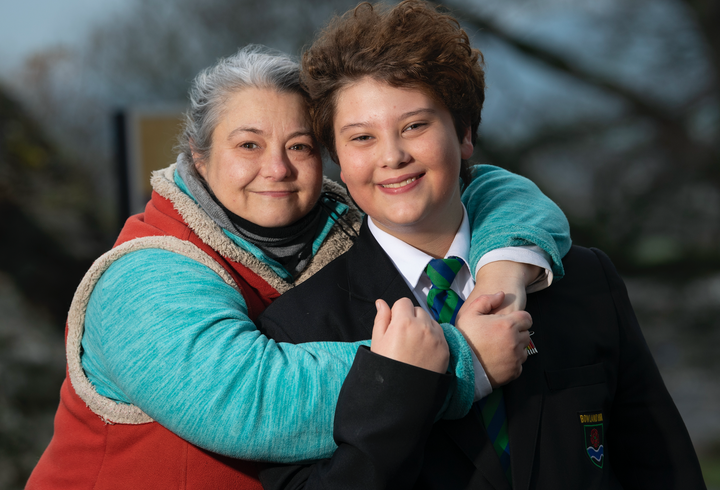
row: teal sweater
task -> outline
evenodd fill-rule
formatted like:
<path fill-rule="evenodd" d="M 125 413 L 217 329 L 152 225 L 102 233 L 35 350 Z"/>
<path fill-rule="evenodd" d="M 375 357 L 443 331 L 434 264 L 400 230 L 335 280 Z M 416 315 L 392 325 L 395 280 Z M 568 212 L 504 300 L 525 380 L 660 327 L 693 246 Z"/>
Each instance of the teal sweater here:
<path fill-rule="evenodd" d="M 332 437 L 332 423 L 337 395 L 359 344 L 339 343 L 278 344 L 260 334 L 249 318 L 244 298 L 210 269 L 186 257 L 163 250 L 148 249 L 131 253 L 114 262 L 101 278 L 92 293 L 86 316 L 82 360 L 83 369 L 99 393 L 120 403 L 132 403 L 168 429 L 200 447 L 238 458 L 286 462 L 329 457 L 336 447 Z M 537 244 L 550 255 L 555 276 L 562 277 L 561 258 L 570 247 L 569 228 L 563 213 L 528 180 L 490 165 L 475 168 L 474 179 L 463 195 L 472 226 L 471 269 L 485 252 L 501 247 L 528 244 Z M 451 366 L 458 378 L 457 387 L 444 408 L 444 418 L 457 418 L 466 414 L 472 399 L 473 376 L 470 351 L 458 330 L 444 325 L 452 356 Z M 267 262 L 261 251 L 227 232 L 236 244 Z M 187 188 L 176 173 L 175 182 L 189 196 Z M 321 233 L 314 249 L 325 236 Z"/>

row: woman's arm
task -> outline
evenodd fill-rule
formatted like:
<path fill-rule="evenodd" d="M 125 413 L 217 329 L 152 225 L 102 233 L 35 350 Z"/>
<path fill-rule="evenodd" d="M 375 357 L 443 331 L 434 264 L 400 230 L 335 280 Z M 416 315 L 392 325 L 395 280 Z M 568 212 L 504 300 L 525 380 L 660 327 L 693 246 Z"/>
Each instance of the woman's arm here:
<path fill-rule="evenodd" d="M 473 166 L 473 180 L 463 193 L 462 200 L 467 209 L 472 231 L 472 240 L 470 254 L 470 266 L 472 271 L 486 253 L 504 247 L 535 245 L 548 254 L 553 272 L 556 278 L 561 278 L 564 272 L 561 260 L 571 247 L 569 225 L 565 216 L 558 206 L 544 195 L 534 183 L 528 179 L 495 166 L 487 165 Z"/>
<path fill-rule="evenodd" d="M 315 459 L 329 456 L 336 448 L 332 435 L 332 423 L 339 391 L 361 343 L 312 343 L 297 345 L 278 343 L 260 334 L 249 318 L 243 297 L 208 268 L 190 259 L 166 251 L 144 250 L 129 254 L 117 261 L 103 274 L 91 297 L 85 324 L 83 367 L 101 395 L 135 405 L 161 424 L 192 443 L 219 453 L 246 459 L 284 461 Z M 462 393 L 462 386 L 471 387 L 473 383 L 470 351 L 459 332 L 446 327 L 445 332 L 450 347 L 452 371 L 469 377 L 468 382 L 454 384 L 456 392 L 448 398 L 446 412 L 461 416 L 466 413 L 472 400 L 472 392 Z"/>
<path fill-rule="evenodd" d="M 497 324 L 501 317 L 478 315 L 473 310 L 474 300 L 483 295 L 493 294 L 501 291 L 505 293 L 501 304 L 490 312 L 505 315 L 505 319 L 525 308 L 526 294 L 529 290 L 541 289 L 549 284 L 553 274 L 560 279 L 564 273 L 561 259 L 571 246 L 568 222 L 559 207 L 540 192 L 537 186 L 528 179 L 494 166 L 481 165 L 473 167 L 473 180 L 463 193 L 462 199 L 467 210 L 471 228 L 470 268 L 476 272 L 476 285 L 458 316 L 457 325 L 465 334 L 482 366 L 476 366 L 476 397 L 485 396 L 493 387 L 504 384 L 515 377 L 526 357 L 525 351 L 483 351 L 484 339 L 472 339 L 478 332 L 478 323 L 491 327 Z M 501 364 L 493 363 L 492 359 L 502 360 Z M 514 336 L 524 335 L 515 330 Z"/>

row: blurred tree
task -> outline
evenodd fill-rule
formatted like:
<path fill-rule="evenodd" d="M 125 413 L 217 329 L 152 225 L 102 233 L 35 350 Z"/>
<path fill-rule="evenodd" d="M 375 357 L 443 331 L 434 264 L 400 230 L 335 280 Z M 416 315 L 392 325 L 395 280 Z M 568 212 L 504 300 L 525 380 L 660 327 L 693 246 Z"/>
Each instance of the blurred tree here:
<path fill-rule="evenodd" d="M 525 174 L 537 181 L 568 213 L 576 242 L 603 247 L 626 273 L 651 274 L 685 279 L 720 269 L 720 37 L 716 27 L 720 22 L 720 3 L 711 1 L 646 0 L 591 2 L 535 2 L 518 0 L 472 5 L 446 2 L 476 34 L 477 43 L 485 52 L 489 73 L 497 66 L 498 45 L 509 50 L 542 80 L 533 82 L 555 87 L 555 92 L 531 89 L 528 97 L 526 84 L 502 81 L 504 103 L 529 106 L 509 109 L 523 116 L 519 138 L 500 133 L 515 129 L 500 117 L 498 130 L 486 116 L 481 150 L 487 160 Z M 494 96 L 493 85 L 497 78 L 490 77 L 490 96 Z"/>
<path fill-rule="evenodd" d="M 9 275 L 30 301 L 50 314 L 57 325 L 64 325 L 67 309 L 75 288 L 91 261 L 82 251 L 96 249 L 101 239 L 96 231 L 98 227 L 92 212 L 92 197 L 86 177 L 67 161 L 57 149 L 45 139 L 43 130 L 26 115 L 18 104 L 0 91 L 0 217 L 0 236 L 0 271 Z"/>
<path fill-rule="evenodd" d="M 720 315 L 720 28 L 720 3 L 716 0 L 448 0 L 441 2 L 458 17 L 486 58 L 488 93 L 476 160 L 496 164 L 530 177 L 566 210 L 576 244 L 604 248 L 626 276 L 633 300 L 670 388 L 688 386 L 685 365 L 694 363 L 706 370 L 720 368 L 714 348 L 720 341 L 716 318 Z M 12 244 L 17 263 L 0 263 L 0 270 L 20 270 L 37 256 L 62 265 L 52 273 L 59 277 L 85 257 L 96 255 L 114 240 L 111 114 L 120 107 L 183 101 L 190 81 L 199 70 L 251 41 L 296 54 L 333 13 L 342 13 L 356 4 L 355 0 L 264 1 L 242 0 L 136 0 L 126 13 L 97 28 L 83 51 L 47 51 L 29 61 L 23 77 L 12 84 L 16 93 L 65 154 L 64 158 L 47 142 L 25 146 L 18 142 L 42 133 L 40 129 L 13 116 L 0 127 L 0 205 L 8 223 L 20 223 L 29 239 L 25 245 Z M 720 427 L 707 425 L 707 401 L 685 391 L 677 401 L 694 436 L 718 437 Z M 696 393 L 717 393 L 715 377 L 693 379 Z M 10 148 L 23 148 L 23 166 L 6 159 Z M 48 296 L 31 291 L 34 280 L 28 280 L 27 295 Z M 44 252 L 30 248 L 32 243 L 46 243 Z M 36 276 L 15 271 L 12 278 Z"/>

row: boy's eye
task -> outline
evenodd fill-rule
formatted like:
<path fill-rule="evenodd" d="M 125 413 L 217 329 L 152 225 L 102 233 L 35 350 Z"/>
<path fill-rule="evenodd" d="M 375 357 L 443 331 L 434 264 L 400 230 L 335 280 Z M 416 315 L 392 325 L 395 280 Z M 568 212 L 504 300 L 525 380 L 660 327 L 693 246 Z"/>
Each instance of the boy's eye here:
<path fill-rule="evenodd" d="M 366 141 L 370 139 L 371 137 L 368 135 L 363 135 L 353 138 L 354 141 Z"/>
<path fill-rule="evenodd" d="M 421 123 L 417 122 L 419 123 L 413 123 L 409 125 L 405 128 L 405 131 L 414 130 L 426 125 L 426 123 Z"/>

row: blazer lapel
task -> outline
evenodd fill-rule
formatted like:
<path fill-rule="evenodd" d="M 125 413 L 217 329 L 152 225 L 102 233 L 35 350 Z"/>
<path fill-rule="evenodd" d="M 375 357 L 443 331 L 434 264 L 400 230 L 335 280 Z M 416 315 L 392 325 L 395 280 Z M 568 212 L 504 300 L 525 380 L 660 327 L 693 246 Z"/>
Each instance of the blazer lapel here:
<path fill-rule="evenodd" d="M 391 308 L 398 299 L 405 297 L 409 298 L 415 306 L 419 305 L 414 295 L 388 255 L 377 242 L 368 228 L 366 216 L 361 227 L 358 239 L 348 253 L 351 254 L 347 263 L 347 277 L 351 279 L 347 287 L 357 309 L 359 322 L 367 332 L 367 338 L 371 337 L 376 311 L 375 300 L 382 299 L 386 301 Z"/>
<path fill-rule="evenodd" d="M 475 477 L 484 477 L 495 490 L 511 490 L 511 486 L 504 474 L 498 457 L 489 439 L 481 417 L 472 407 L 470 413 L 462 419 L 442 422 L 442 428 L 453 440 L 473 464 L 480 474 Z"/>
<path fill-rule="evenodd" d="M 539 350 L 537 354 L 528 357 L 520 377 L 503 387 L 508 420 L 508 427 L 511 456 L 512 487 L 517 490 L 526 490 L 530 488 L 543 404 L 543 396 L 545 388 L 542 341 L 542 331 L 547 322 L 543 322 L 542 315 L 536 306 L 536 297 L 530 296 L 527 309 L 533 316 L 533 330 L 537 333 L 532 337 Z M 490 441 L 480 415 L 474 409 L 464 418 L 442 427 L 474 464 L 483 477 L 496 489 L 510 489 L 509 483 L 505 477 L 498 458 Z"/>
<path fill-rule="evenodd" d="M 384 299 L 391 307 L 395 301 L 403 297 L 410 298 L 415 306 L 419 306 L 415 296 L 389 257 L 375 239 L 367 226 L 367 216 L 361 228 L 359 236 L 355 244 L 348 253 L 352 254 L 347 262 L 348 277 L 353 278 L 347 288 L 357 307 L 359 322 L 366 330 L 370 338 L 376 310 L 374 303 L 377 298 Z M 472 462 L 486 480 L 497 490 L 512 490 L 504 474 L 498 458 L 487 436 L 486 430 L 479 415 L 472 409 L 467 416 L 458 420 L 443 420 L 438 423 Z"/>
<path fill-rule="evenodd" d="M 533 466 L 542 411 L 544 389 L 542 335 L 543 323 L 537 311 L 532 308 L 532 302 L 529 297 L 528 311 L 533 315 L 533 340 L 538 348 L 538 353 L 530 356 L 524 364 L 521 376 L 504 387 L 504 393 L 507 410 L 510 449 L 511 453 L 511 471 L 515 490 L 527 490 L 530 486 L 533 470 Z"/>

